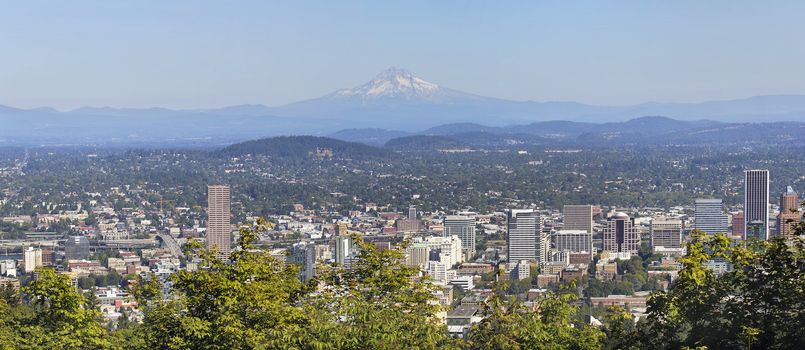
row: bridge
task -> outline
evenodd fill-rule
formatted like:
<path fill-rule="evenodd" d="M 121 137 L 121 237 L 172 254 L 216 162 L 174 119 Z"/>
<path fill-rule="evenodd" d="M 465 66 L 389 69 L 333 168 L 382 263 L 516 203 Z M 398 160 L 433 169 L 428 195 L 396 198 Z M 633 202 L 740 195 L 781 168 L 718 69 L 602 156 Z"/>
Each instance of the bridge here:
<path fill-rule="evenodd" d="M 170 252 L 174 256 L 179 257 L 183 256 L 183 252 L 178 242 L 172 235 L 168 234 L 163 234 L 161 233 L 156 236 Z"/>

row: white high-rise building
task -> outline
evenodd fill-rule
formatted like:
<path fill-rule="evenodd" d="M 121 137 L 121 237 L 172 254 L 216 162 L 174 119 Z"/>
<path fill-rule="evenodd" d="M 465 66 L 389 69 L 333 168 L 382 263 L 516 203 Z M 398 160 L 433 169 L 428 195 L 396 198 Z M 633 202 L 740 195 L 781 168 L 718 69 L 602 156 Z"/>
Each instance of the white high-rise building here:
<path fill-rule="evenodd" d="M 695 219 L 694 225 L 694 229 L 700 230 L 710 234 L 723 233 L 728 232 L 728 217 L 723 208 L 722 199 L 695 199 L 694 215 Z"/>
<path fill-rule="evenodd" d="M 444 220 L 444 227 L 443 236 L 448 237 L 455 235 L 458 236 L 462 244 L 462 249 L 466 256 L 471 258 L 475 254 L 476 246 L 475 218 L 468 216 L 452 215 L 446 217 Z"/>
<path fill-rule="evenodd" d="M 745 175 L 744 198 L 744 223 L 745 221 L 744 239 L 755 237 L 765 240 L 769 238 L 769 211 L 770 207 L 769 194 L 769 170 L 746 170 Z"/>
<path fill-rule="evenodd" d="M 429 261 L 427 267 L 427 272 L 433 279 L 436 282 L 444 285 L 456 277 L 456 271 L 451 269 L 449 266 L 442 262 L 436 261 Z"/>
<path fill-rule="evenodd" d="M 350 236 L 337 236 L 335 239 L 335 259 L 336 263 L 340 265 L 345 266 L 349 265 L 350 255 L 352 247 L 352 241 Z"/>
<path fill-rule="evenodd" d="M 526 260 L 521 260 L 515 266 L 511 266 L 512 270 L 511 273 L 511 277 L 518 280 L 523 280 L 531 278 L 530 272 L 531 264 Z"/>
<path fill-rule="evenodd" d="M 43 266 L 42 255 L 42 250 L 31 247 L 28 247 L 23 254 L 23 273 L 30 273 L 34 271 L 38 267 Z"/>
<path fill-rule="evenodd" d="M 417 266 L 421 269 L 425 269 L 429 260 L 430 252 L 430 247 L 427 242 L 412 242 L 406 249 L 406 264 L 409 266 Z"/>
<path fill-rule="evenodd" d="M 508 211 L 508 262 L 517 262 L 524 260 L 542 262 L 546 261 L 547 251 L 547 236 L 542 230 L 542 224 L 539 213 L 530 209 L 513 209 Z"/>
<path fill-rule="evenodd" d="M 564 205 L 563 210 L 563 230 L 580 230 L 593 233 L 593 205 Z"/>
<path fill-rule="evenodd" d="M 448 268 L 452 268 L 454 265 L 462 263 L 464 261 L 462 251 L 462 243 L 459 237 L 454 235 L 455 236 L 445 237 L 432 236 L 427 238 L 426 241 L 429 247 L 431 255 L 435 254 L 434 252 L 438 251 L 438 260 L 444 263 Z M 432 257 L 430 260 L 434 260 Z"/>
<path fill-rule="evenodd" d="M 224 259 L 228 258 L 231 250 L 231 228 L 230 187 L 225 185 L 209 185 L 208 190 L 207 228 L 206 235 L 208 249 L 216 248 L 218 257 Z"/>
<path fill-rule="evenodd" d="M 310 242 L 306 242 L 299 242 L 291 246 L 289 250 L 289 254 L 286 260 L 291 263 L 299 265 L 300 269 L 300 278 L 303 280 L 308 280 L 315 277 L 316 269 L 316 244 Z"/>

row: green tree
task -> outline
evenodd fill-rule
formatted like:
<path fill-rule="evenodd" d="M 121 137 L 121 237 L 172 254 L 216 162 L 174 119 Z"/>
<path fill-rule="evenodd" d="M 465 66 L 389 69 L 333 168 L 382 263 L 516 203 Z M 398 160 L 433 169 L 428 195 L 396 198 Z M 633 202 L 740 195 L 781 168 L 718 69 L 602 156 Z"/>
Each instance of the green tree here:
<path fill-rule="evenodd" d="M 108 332 L 95 320 L 101 316 L 98 311 L 88 307 L 87 302 L 83 295 L 74 289 L 68 276 L 55 273 L 52 269 L 45 268 L 39 270 L 40 277 L 22 290 L 31 301 L 31 312 L 21 313 L 14 321 L 17 325 L 16 331 L 18 335 L 16 347 L 22 349 L 104 349 L 112 347 Z"/>
<path fill-rule="evenodd" d="M 316 325 L 325 325 L 314 330 L 312 344 L 327 343 L 330 347 L 340 349 L 428 349 L 457 347 L 456 341 L 450 337 L 436 315 L 441 309 L 434 299 L 433 293 L 436 287 L 427 281 L 416 281 L 420 269 L 403 265 L 405 244 L 398 249 L 380 250 L 373 245 L 365 242 L 358 236 L 352 236 L 360 252 L 349 268 L 338 266 L 324 267 L 322 281 L 325 285 L 305 303 L 307 310 L 316 316 Z"/>
<path fill-rule="evenodd" d="M 657 292 L 648 301 L 648 319 L 640 324 L 640 340 L 644 347 L 661 348 L 678 348 L 682 346 L 706 346 L 712 349 L 740 349 L 750 347 L 772 349 L 796 348 L 805 341 L 805 261 L 805 247 L 801 238 L 788 239 L 776 238 L 766 241 L 751 241 L 737 245 L 724 235 L 707 235 L 701 232 L 694 232 L 688 248 L 688 255 L 681 259 L 683 267 L 669 292 Z M 706 267 L 706 262 L 717 259 L 730 263 L 733 268 L 724 274 L 718 275 Z"/>
<path fill-rule="evenodd" d="M 9 283 L 4 283 L 0 288 L 0 299 L 4 300 L 7 306 L 10 307 L 16 306 L 20 304 L 20 298 L 19 291 L 13 286 Z"/>
<path fill-rule="evenodd" d="M 141 300 L 150 297 L 152 301 L 144 303 L 145 320 L 142 328 L 146 348 L 179 349 L 231 349 L 286 348 L 300 347 L 305 338 L 300 337 L 302 330 L 310 327 L 309 318 L 297 305 L 306 288 L 297 278 L 298 272 L 295 266 L 282 263 L 266 252 L 252 250 L 252 243 L 256 238 L 256 230 L 263 226 L 253 228 L 245 227 L 240 230 L 239 249 L 230 254 L 231 264 L 216 256 L 214 252 L 205 251 L 197 241 L 190 241 L 186 247 L 191 258 L 202 259 L 201 269 L 194 271 L 181 271 L 171 276 L 173 299 L 163 300 L 154 281 L 142 283 L 136 294 Z"/>
<path fill-rule="evenodd" d="M 494 296 L 485 306 L 486 318 L 471 328 L 468 338 L 468 349 L 511 349 L 515 350 L 538 349 L 600 349 L 604 334 L 600 331 L 574 319 L 578 308 L 570 304 L 577 299 L 575 294 L 566 292 L 574 288 L 571 283 L 570 288 L 556 293 L 549 293 L 539 300 L 535 310 L 527 307 L 522 301 L 515 299 L 505 300 L 499 295 Z"/>

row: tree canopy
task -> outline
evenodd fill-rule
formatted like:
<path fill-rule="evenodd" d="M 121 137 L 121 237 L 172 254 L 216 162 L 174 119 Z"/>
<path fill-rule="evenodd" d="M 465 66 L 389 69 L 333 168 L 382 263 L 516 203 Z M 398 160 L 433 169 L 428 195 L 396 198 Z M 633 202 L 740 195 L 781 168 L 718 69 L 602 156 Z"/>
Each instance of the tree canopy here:
<path fill-rule="evenodd" d="M 648 302 L 648 315 L 635 324 L 633 315 L 621 308 L 610 309 L 600 330 L 581 320 L 575 288 L 571 285 L 529 303 L 505 295 L 506 284 L 494 284 L 495 293 L 483 306 L 484 319 L 470 328 L 466 341 L 450 337 L 439 316 L 446 310 L 435 301 L 433 293 L 435 286 L 415 268 L 403 265 L 404 246 L 384 251 L 353 236 L 359 252 L 348 266 L 318 265 L 318 276 L 304 283 L 298 278 L 299 268 L 254 247 L 257 232 L 265 228 L 260 220 L 255 226 L 241 228 L 238 246 L 225 261 L 192 240 L 186 247 L 190 259 L 199 262 L 198 269 L 181 271 L 162 281 L 154 276 L 132 282 L 132 291 L 145 317 L 140 322 L 123 317 L 115 325 L 103 326 L 92 296 L 85 296 L 74 288 L 69 277 L 48 269 L 38 269 L 38 277 L 18 293 L 8 288 L 0 289 L 0 349 L 424 349 L 674 349 L 678 348 L 739 349 L 750 348 L 781 349 L 796 348 L 805 341 L 805 245 L 800 238 L 737 243 L 724 236 L 694 232 L 687 256 L 681 259 L 683 267 L 669 292 L 654 292 Z M 720 275 L 707 266 L 712 260 L 728 262 L 733 268 Z M 623 263 L 623 271 L 641 270 L 636 261 Z"/>

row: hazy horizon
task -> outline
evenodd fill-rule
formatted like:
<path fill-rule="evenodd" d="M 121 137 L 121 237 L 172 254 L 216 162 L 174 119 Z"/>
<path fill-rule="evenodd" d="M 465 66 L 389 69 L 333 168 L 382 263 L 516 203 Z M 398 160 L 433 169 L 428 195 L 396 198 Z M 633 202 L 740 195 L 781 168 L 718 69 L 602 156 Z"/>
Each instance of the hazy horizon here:
<path fill-rule="evenodd" d="M 398 66 L 439 85 L 479 95 L 518 101 L 571 101 L 600 106 L 621 106 L 652 102 L 695 102 L 738 99 L 761 95 L 805 95 L 805 82 L 795 73 L 805 71 L 805 48 L 795 45 L 805 25 L 797 16 L 805 10 L 804 2 L 775 2 L 773 7 L 753 2 L 597 3 L 593 2 L 496 4 L 480 2 L 331 3 L 323 2 L 286 3 L 240 2 L 238 7 L 211 2 L 158 2 L 114 3 L 90 1 L 65 3 L 0 1 L 0 46 L 4 53 L 0 60 L 0 104 L 20 108 L 52 107 L 63 111 L 85 106 L 130 108 L 159 107 L 175 109 L 199 109 L 246 104 L 279 106 L 324 95 L 336 90 L 361 85 L 389 66 Z"/>

